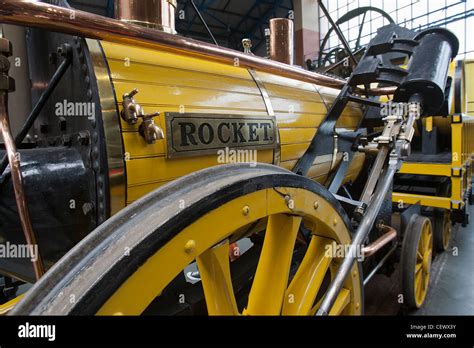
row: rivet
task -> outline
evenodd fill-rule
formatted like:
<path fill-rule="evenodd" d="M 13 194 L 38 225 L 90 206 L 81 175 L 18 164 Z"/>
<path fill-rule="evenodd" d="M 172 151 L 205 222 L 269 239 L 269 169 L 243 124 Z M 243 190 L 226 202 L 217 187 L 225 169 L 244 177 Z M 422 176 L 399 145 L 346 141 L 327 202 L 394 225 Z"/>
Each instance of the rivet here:
<path fill-rule="evenodd" d="M 250 212 L 250 207 L 248 206 L 244 206 L 242 210 L 242 212 L 244 216 L 248 216 Z"/>
<path fill-rule="evenodd" d="M 357 277 L 357 272 L 355 271 L 353 271 L 353 277 Z"/>
<path fill-rule="evenodd" d="M 360 304 L 358 303 L 357 304 L 356 302 L 355 307 L 357 310 L 360 308 Z"/>
<path fill-rule="evenodd" d="M 93 159 L 97 159 L 99 156 L 99 149 L 96 147 L 95 146 L 92 152 L 92 155 Z"/>
<path fill-rule="evenodd" d="M 313 204 L 315 205 L 313 206 L 316 211 L 319 207 L 319 203 L 317 201 Z"/>
<path fill-rule="evenodd" d="M 193 252 L 195 252 L 194 251 L 196 247 L 196 242 L 194 240 L 191 240 L 187 241 L 184 248 L 185 248 L 185 252 L 189 254 Z"/>
<path fill-rule="evenodd" d="M 295 205 L 294 200 L 290 197 L 292 196 L 287 195 L 286 197 L 285 195 L 285 200 L 286 204 L 290 210 L 293 210 Z"/>
<path fill-rule="evenodd" d="M 337 226 L 338 222 L 337 219 L 334 219 L 333 224 L 335 226 Z"/>

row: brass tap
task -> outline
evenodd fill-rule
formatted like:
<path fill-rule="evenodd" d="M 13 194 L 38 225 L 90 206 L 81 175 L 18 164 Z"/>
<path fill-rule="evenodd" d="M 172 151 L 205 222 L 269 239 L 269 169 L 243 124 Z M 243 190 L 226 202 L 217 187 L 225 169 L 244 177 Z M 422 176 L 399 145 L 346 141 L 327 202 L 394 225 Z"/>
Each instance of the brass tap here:
<path fill-rule="evenodd" d="M 153 118 L 158 116 L 161 114 L 158 112 L 151 114 L 145 114 L 144 110 L 140 104 L 135 101 L 134 96 L 138 94 L 138 89 L 135 89 L 131 92 L 123 95 L 123 99 L 122 104 L 123 108 L 121 113 L 121 117 L 130 125 L 135 125 L 141 117 L 143 121 L 139 127 L 139 132 L 141 136 L 145 139 L 148 144 L 154 144 L 158 140 L 164 139 L 164 133 L 162 129 L 158 126 L 154 122 Z"/>

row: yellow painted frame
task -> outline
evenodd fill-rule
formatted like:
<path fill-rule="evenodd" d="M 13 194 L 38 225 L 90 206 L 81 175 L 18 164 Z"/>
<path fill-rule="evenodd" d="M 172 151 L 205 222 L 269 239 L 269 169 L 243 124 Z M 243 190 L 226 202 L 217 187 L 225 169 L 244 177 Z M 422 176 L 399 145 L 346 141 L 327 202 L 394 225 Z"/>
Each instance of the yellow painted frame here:
<path fill-rule="evenodd" d="M 399 173 L 404 174 L 435 176 L 442 176 L 451 178 L 451 198 L 424 195 L 410 194 L 394 192 L 392 196 L 392 202 L 402 205 L 410 205 L 419 204 L 426 207 L 440 208 L 448 210 L 461 210 L 465 205 L 464 198 L 467 191 L 471 189 L 472 184 L 470 179 L 473 173 L 474 145 L 472 141 L 474 137 L 474 119 L 466 115 L 453 115 L 451 127 L 452 137 L 452 164 L 424 163 L 419 163 L 408 162 L 403 164 Z"/>

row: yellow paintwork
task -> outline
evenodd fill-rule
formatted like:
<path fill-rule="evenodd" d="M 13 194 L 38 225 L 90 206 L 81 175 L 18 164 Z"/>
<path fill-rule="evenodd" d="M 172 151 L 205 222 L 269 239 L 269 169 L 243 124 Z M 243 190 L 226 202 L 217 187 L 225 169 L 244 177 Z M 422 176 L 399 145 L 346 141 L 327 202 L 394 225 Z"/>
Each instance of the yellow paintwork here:
<path fill-rule="evenodd" d="M 296 239 L 302 220 L 301 216 L 294 216 L 282 214 L 269 216 L 263 249 L 261 253 L 252 287 L 248 301 L 248 306 L 246 310 L 246 315 L 279 315 L 286 300 L 286 292 L 292 256 Z"/>
<path fill-rule="evenodd" d="M 425 127 L 427 131 L 428 132 L 432 132 L 433 130 L 433 117 L 427 117 L 425 121 Z"/>
<path fill-rule="evenodd" d="M 237 304 L 234 296 L 230 296 L 233 292 L 229 261 L 229 242 L 227 239 L 225 242 L 204 252 L 196 258 L 208 310 L 208 315 L 218 315 L 222 313 L 226 313 L 234 315 L 238 314 Z"/>
<path fill-rule="evenodd" d="M 400 173 L 405 174 L 442 176 L 449 177 L 451 181 L 451 197 L 447 198 L 443 197 L 433 197 L 422 195 L 404 194 L 395 192 L 392 197 L 393 202 L 407 204 L 420 204 L 423 206 L 449 209 L 447 210 L 464 208 L 464 194 L 471 186 L 472 169 L 474 150 L 474 119 L 467 116 L 462 116 L 463 123 L 451 123 L 451 138 L 452 160 L 451 164 L 421 163 L 417 163 L 407 162 L 402 165 Z M 456 121 L 461 121 L 460 116 L 453 116 Z"/>
<path fill-rule="evenodd" d="M 465 65 L 466 83 L 468 107 L 467 113 L 474 116 L 474 83 L 473 85 L 474 77 L 474 60 L 467 60 Z"/>
<path fill-rule="evenodd" d="M 424 163 L 423 163 L 405 162 L 400 171 L 401 174 L 423 175 L 444 176 L 451 176 L 451 170 L 452 166 L 449 164 Z"/>
<path fill-rule="evenodd" d="M 474 117 L 467 115 L 453 115 L 450 117 L 429 117 L 423 120 L 425 129 L 429 130 L 436 126 L 440 132 L 439 136 L 448 137 L 451 141 L 452 160 L 450 164 L 428 163 L 421 163 L 407 162 L 403 164 L 400 170 L 401 174 L 423 175 L 440 176 L 449 177 L 451 181 L 451 197 L 447 198 L 443 197 L 434 197 L 423 195 L 405 194 L 393 192 L 392 201 L 398 204 L 402 203 L 407 205 L 414 204 L 419 204 L 423 206 L 446 209 L 448 210 L 464 208 L 464 198 L 465 192 L 471 188 L 471 180 L 473 173 L 474 143 Z M 474 77 L 474 61 L 465 61 L 466 96 L 469 110 L 469 105 L 474 105 L 474 88 L 471 82 Z M 450 73 L 454 75 L 454 64 L 451 64 Z M 416 136 L 420 136 L 418 132 Z"/>
<path fill-rule="evenodd" d="M 310 299 L 311 297 L 315 298 L 326 273 L 329 268 L 332 258 L 325 255 L 326 250 L 325 247 L 331 244 L 333 240 L 322 237 L 313 236 L 306 254 L 307 256 L 303 261 L 299 267 L 305 271 L 298 274 L 291 282 L 284 297 L 293 301 L 285 301 L 283 307 L 283 315 L 297 315 L 310 312 L 314 304 Z M 305 296 L 310 293 L 312 296 Z"/>
<path fill-rule="evenodd" d="M 404 193 L 400 193 L 394 192 L 392 196 L 392 201 L 397 204 L 402 208 L 408 205 L 412 205 L 419 204 L 423 206 L 430 207 L 447 209 L 451 209 L 451 198 L 422 195 Z"/>
<path fill-rule="evenodd" d="M 166 133 L 165 112 L 203 113 L 216 114 L 234 114 L 246 116 L 268 116 L 265 102 L 253 78 L 245 68 L 227 66 L 202 59 L 184 57 L 179 55 L 112 43 L 101 42 L 109 67 L 119 110 L 121 110 L 122 95 L 138 87 L 139 93 L 135 98 L 144 108 L 147 113 L 159 111 L 161 115 L 155 119 L 156 124 Z M 298 160 L 305 152 L 335 97 L 339 91 L 268 74 L 255 72 L 269 95 L 280 133 L 281 151 L 281 166 L 291 170 Z M 127 204 L 131 203 L 147 193 L 170 181 L 204 168 L 217 165 L 217 156 L 205 156 L 182 159 L 168 159 L 166 155 L 166 140 L 159 140 L 155 145 L 148 145 L 138 133 L 138 125 L 131 126 L 121 120 L 127 175 Z M 362 115 L 361 109 L 350 103 L 337 124 L 337 128 L 355 129 Z M 331 169 L 332 156 L 316 161 L 308 176 L 322 183 L 326 180 Z M 346 181 L 355 180 L 363 165 L 364 156 L 357 156 L 349 171 Z M 274 163 L 274 150 L 258 151 L 257 161 L 263 163 Z"/>
<path fill-rule="evenodd" d="M 431 223 L 429 219 L 425 219 L 417 249 L 417 257 L 415 267 L 415 281 L 414 296 L 417 308 L 420 308 L 425 300 L 428 289 L 429 282 L 431 271 L 431 267 L 433 243 L 433 236 Z"/>
<path fill-rule="evenodd" d="M 269 220 L 267 233 L 249 300 L 248 309 L 242 314 L 278 314 L 282 311 L 303 314 L 313 314 L 316 309 L 308 305 L 311 301 L 299 298 L 301 291 L 290 294 L 287 289 L 288 283 L 288 271 L 296 236 L 298 222 L 302 220 L 306 227 L 312 231 L 318 244 L 313 244 L 307 261 L 303 262 L 304 266 L 295 276 L 296 282 L 308 280 L 307 286 L 310 291 L 303 294 L 314 299 L 315 291 L 320 285 L 321 273 L 326 266 L 324 261 L 320 261 L 321 268 L 311 264 L 322 257 L 321 247 L 331 240 L 346 246 L 350 241 L 350 235 L 341 217 L 330 203 L 314 193 L 301 189 L 279 187 L 277 190 L 273 189 L 260 190 L 235 199 L 207 213 L 177 235 L 150 257 L 109 299 L 99 311 L 98 315 L 139 315 L 148 305 L 185 267 L 196 259 L 203 274 L 204 289 L 209 312 L 213 314 L 235 314 L 235 309 L 228 265 L 228 244 L 227 239 L 237 231 L 260 220 Z M 333 314 L 361 314 L 362 297 L 358 267 L 354 265 L 341 293 Z M 292 299 L 303 304 L 295 311 L 283 303 Z M 331 274 L 334 274 L 341 260 L 333 259 L 325 262 L 330 262 Z M 294 204 L 289 207 L 282 194 L 290 196 Z M 248 207 L 248 214 L 243 214 L 243 207 Z"/>
<path fill-rule="evenodd" d="M 0 306 L 0 316 L 4 316 L 8 314 L 17 304 L 24 296 L 25 295 L 21 295 L 8 302 L 1 305 Z"/>

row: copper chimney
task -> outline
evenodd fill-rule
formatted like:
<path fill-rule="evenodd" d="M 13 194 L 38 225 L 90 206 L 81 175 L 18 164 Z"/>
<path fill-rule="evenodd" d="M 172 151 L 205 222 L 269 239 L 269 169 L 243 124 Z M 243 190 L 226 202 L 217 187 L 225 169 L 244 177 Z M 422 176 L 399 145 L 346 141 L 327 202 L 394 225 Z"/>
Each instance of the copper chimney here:
<path fill-rule="evenodd" d="M 177 0 L 116 0 L 115 4 L 116 10 L 116 18 L 123 21 L 136 24 L 150 28 L 161 30 L 165 32 L 175 34 L 175 17 L 177 6 Z"/>
<path fill-rule="evenodd" d="M 270 59 L 283 63 L 285 63 L 289 65 L 293 65 L 294 57 L 294 25 L 293 21 L 288 19 L 282 18 L 270 19 Z"/>

